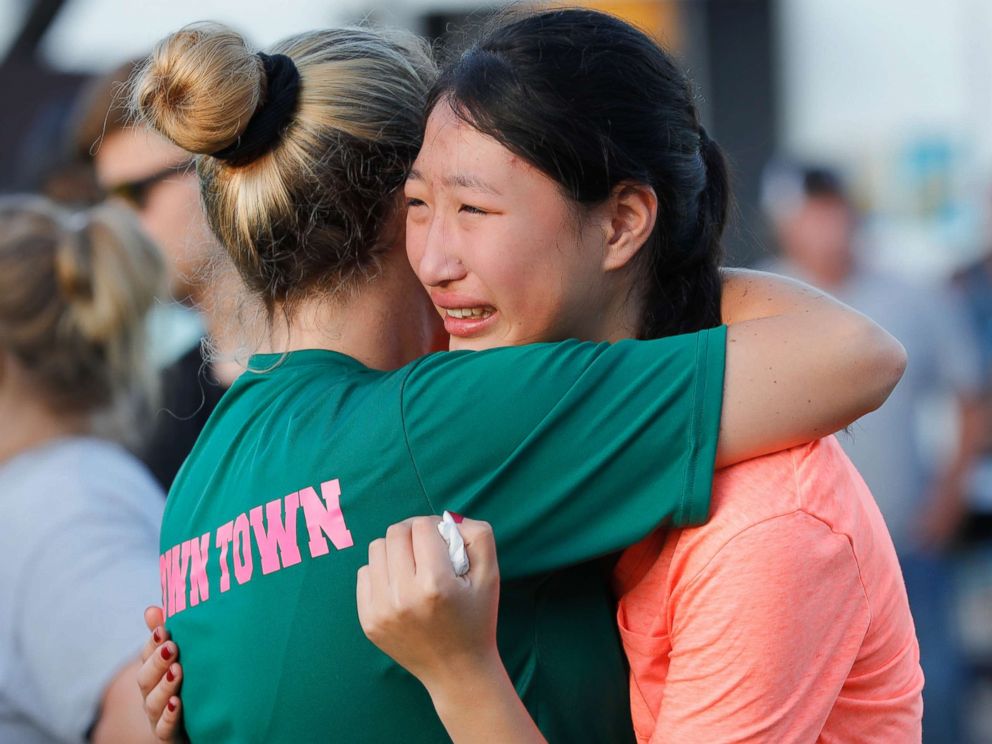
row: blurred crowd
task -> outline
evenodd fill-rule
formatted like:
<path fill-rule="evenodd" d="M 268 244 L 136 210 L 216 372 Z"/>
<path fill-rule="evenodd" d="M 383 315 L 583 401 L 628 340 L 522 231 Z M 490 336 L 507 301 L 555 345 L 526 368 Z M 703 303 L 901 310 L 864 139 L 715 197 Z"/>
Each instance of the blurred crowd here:
<path fill-rule="evenodd" d="M 778 256 L 762 268 L 798 278 L 823 289 L 877 321 L 902 341 L 910 362 L 902 380 L 886 404 L 840 435 L 841 442 L 874 494 L 896 546 L 914 616 L 926 680 L 924 730 L 935 741 L 964 741 L 967 728 L 988 727 L 982 717 L 992 649 L 992 599 L 987 578 L 992 534 L 992 483 L 985 474 L 992 465 L 992 420 L 989 416 L 989 396 L 992 374 L 992 244 L 984 259 L 961 270 L 952 280 L 927 283 L 909 281 L 871 261 L 873 246 L 861 238 L 859 215 L 838 172 L 824 165 L 774 162 L 766 169 L 763 204 L 777 242 Z"/>
<path fill-rule="evenodd" d="M 39 180 L 43 199 L 0 197 L 0 401 L 17 401 L 17 425 L 0 429 L 0 487 L 15 491 L 73 488 L 82 498 L 118 499 L 133 516 L 129 523 L 105 513 L 111 527 L 95 527 L 78 549 L 123 531 L 148 538 L 147 556 L 114 555 L 123 573 L 105 588 L 110 598 L 151 566 L 147 601 L 131 608 L 108 603 L 131 620 L 156 601 L 158 546 L 155 522 L 167 490 L 211 411 L 239 372 L 250 310 L 217 300 L 234 293 L 213 291 L 233 278 L 201 214 L 194 167 L 184 151 L 129 120 L 123 99 L 135 60 L 90 81 L 76 99 L 53 146 L 60 154 Z M 910 357 L 905 376 L 888 402 L 839 436 L 885 516 L 900 558 L 918 635 L 926 681 L 925 740 L 937 742 L 992 741 L 992 378 L 992 233 L 982 258 L 945 279 L 921 282 L 878 267 L 843 172 L 829 164 L 780 159 L 767 165 L 761 203 L 775 242 L 776 257 L 758 267 L 796 277 L 823 289 L 877 321 L 901 341 Z M 113 726 L 114 680 L 143 639 L 141 628 L 121 632 L 119 648 L 93 649 L 102 655 L 74 691 L 74 704 L 51 729 L 69 733 L 101 705 L 106 726 Z M 73 606 L 71 576 L 25 617 L 48 632 L 60 625 L 59 609 Z M 154 243 L 164 260 L 162 286 L 148 287 L 155 269 L 140 265 L 142 234 Z M 63 449 L 17 457 L 17 471 L 6 456 L 56 432 Z M 70 525 L 52 515 L 52 538 L 73 549 Z M 132 324 L 144 320 L 149 339 L 142 359 L 119 350 L 143 343 Z M 79 341 L 61 350 L 55 328 L 78 327 Z M 144 361 L 153 363 L 155 386 L 137 385 Z M 131 454 L 94 444 L 101 436 L 123 440 Z M 46 245 L 50 258 L 31 269 L 20 256 L 38 253 Z M 140 458 L 157 483 L 147 480 L 125 460 Z M 102 326 L 79 314 L 80 302 L 105 321 Z M 0 635 L 24 620 L 0 617 Z M 125 306 L 125 317 L 107 320 L 105 309 Z M 80 633 L 67 627 L 63 634 L 70 649 Z M 130 407 L 131 416 L 115 415 L 110 426 L 106 412 Z M 16 538 L 0 528 L 5 548 Z M 107 483 L 107 471 L 122 473 Z"/>

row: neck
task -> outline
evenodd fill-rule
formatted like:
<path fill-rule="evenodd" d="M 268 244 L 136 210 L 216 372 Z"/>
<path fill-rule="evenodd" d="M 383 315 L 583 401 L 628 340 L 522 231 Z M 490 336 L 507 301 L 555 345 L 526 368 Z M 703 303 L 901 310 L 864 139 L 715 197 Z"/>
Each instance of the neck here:
<path fill-rule="evenodd" d="M 340 297 L 332 299 L 321 298 L 304 300 L 294 305 L 286 322 L 284 307 L 275 307 L 268 351 L 278 353 L 306 349 L 327 349 L 351 356 L 371 368 L 387 370 L 400 367 L 429 352 L 437 320 L 437 316 L 426 295 L 416 280 L 402 252 L 394 250 L 385 258 L 381 274 L 371 281 L 340 293 Z"/>
<path fill-rule="evenodd" d="M 201 314 L 206 333 L 210 340 L 212 349 L 210 364 L 211 373 L 216 380 L 229 387 L 244 370 L 243 350 L 249 338 L 257 337 L 255 329 L 242 327 L 249 315 L 242 306 L 246 288 L 232 265 L 212 271 L 209 281 L 191 288 L 190 295 L 193 305 Z"/>
<path fill-rule="evenodd" d="M 614 342 L 626 339 L 637 338 L 641 330 L 646 305 L 642 292 L 635 289 L 638 285 L 632 267 L 628 267 L 622 275 L 618 275 L 615 288 L 605 305 L 605 311 L 599 314 L 599 330 L 579 336 L 582 340 Z"/>
<path fill-rule="evenodd" d="M 15 393 L 9 385 L 4 385 L 0 391 L 0 411 L 5 419 L 17 421 L 17 426 L 7 426 L 0 428 L 0 463 L 5 463 L 21 453 L 34 449 L 61 437 L 85 434 L 89 432 L 88 418 L 82 415 L 64 416 L 56 415 L 47 405 L 36 397 L 21 390 Z"/>

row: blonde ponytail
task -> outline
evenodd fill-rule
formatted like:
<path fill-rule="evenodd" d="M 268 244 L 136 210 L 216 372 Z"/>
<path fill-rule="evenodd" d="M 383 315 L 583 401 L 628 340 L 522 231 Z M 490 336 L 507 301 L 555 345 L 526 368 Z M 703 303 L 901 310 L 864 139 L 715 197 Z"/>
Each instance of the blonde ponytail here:
<path fill-rule="evenodd" d="M 164 266 L 157 251 L 128 213 L 106 205 L 87 212 L 70 213 L 37 196 L 0 198 L 0 347 L 16 359 L 56 409 L 95 414 L 112 412 L 119 423 L 126 426 L 124 411 L 139 401 L 150 403 L 155 397 L 154 378 L 148 364 L 145 343 L 145 317 L 164 283 Z"/>

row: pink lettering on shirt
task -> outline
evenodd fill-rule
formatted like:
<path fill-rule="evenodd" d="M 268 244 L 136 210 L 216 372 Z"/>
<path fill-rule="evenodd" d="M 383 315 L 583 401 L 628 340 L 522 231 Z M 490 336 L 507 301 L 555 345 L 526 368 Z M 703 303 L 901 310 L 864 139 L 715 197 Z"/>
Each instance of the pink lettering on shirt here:
<path fill-rule="evenodd" d="M 169 617 L 186 609 L 186 584 L 188 568 L 188 555 L 182 556 L 181 545 L 176 545 L 170 550 L 171 556 L 168 584 L 169 588 Z"/>
<path fill-rule="evenodd" d="M 206 570 L 210 540 L 210 532 L 203 534 L 199 539 L 193 538 L 183 543 L 183 551 L 189 555 L 190 565 L 190 589 L 189 606 L 196 606 L 199 602 L 209 600 L 209 585 Z"/>
<path fill-rule="evenodd" d="M 230 575 L 227 560 L 227 553 L 233 537 L 233 521 L 229 521 L 216 530 L 216 541 L 215 545 L 220 549 L 219 561 L 221 572 L 220 585 L 220 589 L 222 593 L 230 590 Z"/>
<path fill-rule="evenodd" d="M 243 584 L 250 580 L 253 572 L 253 560 L 250 535 L 250 525 L 247 515 L 243 513 L 234 521 L 234 538 L 232 551 L 233 555 L 235 576 L 239 584 Z"/>
<path fill-rule="evenodd" d="M 338 479 L 321 483 L 321 494 L 324 504 L 313 488 L 309 487 L 299 491 L 300 501 L 303 507 L 310 539 L 309 546 L 311 557 L 318 557 L 329 553 L 327 541 L 321 533 L 326 534 L 337 551 L 354 546 L 352 536 L 346 525 L 340 506 L 340 487 Z"/>
<path fill-rule="evenodd" d="M 301 555 L 297 542 L 296 525 L 299 506 L 299 493 L 295 492 L 282 499 L 278 499 L 268 502 L 265 506 L 265 513 L 268 531 L 263 524 L 263 507 L 257 506 L 250 511 L 250 520 L 261 558 L 262 573 L 267 574 L 277 571 L 281 568 L 291 566 L 301 562 Z M 283 503 L 285 503 L 285 522 L 282 518 Z"/>
<path fill-rule="evenodd" d="M 299 564 L 302 560 L 299 542 L 299 513 L 302 506 L 307 530 L 309 552 L 313 559 L 330 553 L 328 538 L 337 550 L 353 547 L 354 541 L 345 521 L 340 504 L 341 489 L 338 479 L 321 482 L 319 495 L 312 486 L 255 507 L 218 527 L 214 533 L 214 545 L 219 551 L 218 558 L 221 594 L 231 589 L 231 573 L 227 554 L 232 553 L 233 571 L 239 585 L 250 581 L 253 574 L 253 540 L 258 549 L 263 576 Z M 161 555 L 159 564 L 163 607 L 168 618 L 188 607 L 194 607 L 210 599 L 210 581 L 207 569 L 212 534 L 208 532 L 176 545 Z"/>
<path fill-rule="evenodd" d="M 170 557 L 170 551 L 167 551 L 160 556 L 160 573 L 162 600 L 162 607 L 164 616 L 168 617 L 168 609 L 169 605 L 168 598 L 168 580 Z"/>

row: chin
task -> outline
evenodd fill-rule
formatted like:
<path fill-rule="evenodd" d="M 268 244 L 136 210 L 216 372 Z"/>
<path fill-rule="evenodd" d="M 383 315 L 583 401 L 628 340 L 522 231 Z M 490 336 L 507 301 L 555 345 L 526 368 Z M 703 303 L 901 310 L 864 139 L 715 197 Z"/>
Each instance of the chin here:
<path fill-rule="evenodd" d="M 451 336 L 449 346 L 449 351 L 460 351 L 464 350 L 475 351 L 497 348 L 508 345 L 504 343 L 498 343 L 493 339 L 486 337 L 474 337 L 463 338 Z"/>

